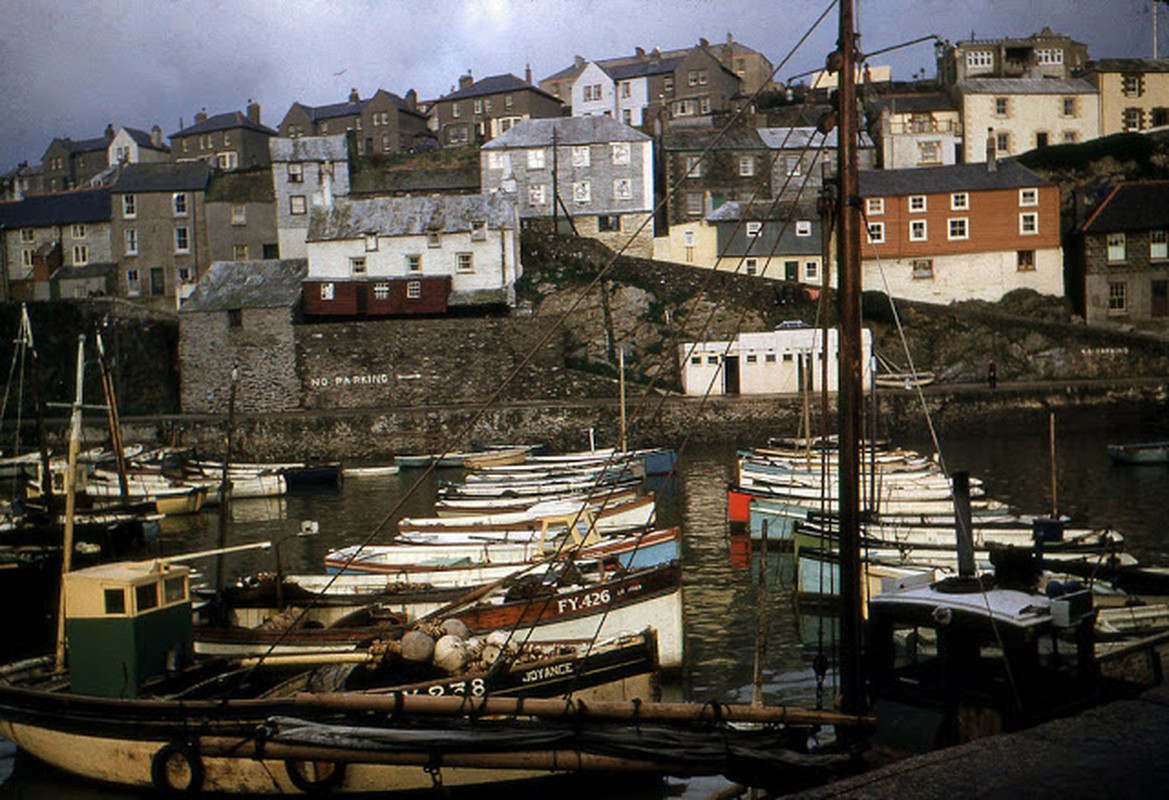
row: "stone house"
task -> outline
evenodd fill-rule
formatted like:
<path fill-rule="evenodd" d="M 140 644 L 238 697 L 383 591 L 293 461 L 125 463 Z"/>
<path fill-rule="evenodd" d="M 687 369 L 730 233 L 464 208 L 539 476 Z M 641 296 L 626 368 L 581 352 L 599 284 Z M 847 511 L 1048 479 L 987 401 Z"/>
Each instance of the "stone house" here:
<path fill-rule="evenodd" d="M 108 125 L 102 137 L 76 141 L 69 138 L 54 138 L 42 157 L 42 178 L 44 190 L 49 192 L 65 190 L 84 186 L 107 168 L 107 149 L 115 134 L 113 126 Z"/>
<path fill-rule="evenodd" d="M 206 194 L 206 221 L 210 262 L 229 261 L 270 260 L 280 258 L 272 173 L 270 169 L 252 169 L 254 170 L 212 174 Z"/>
<path fill-rule="evenodd" d="M 573 116 L 607 115 L 619 120 L 626 125 L 650 132 L 654 131 L 654 123 L 665 116 L 666 99 L 672 96 L 675 79 L 675 70 L 682 60 L 681 56 L 665 59 L 656 51 L 648 55 L 639 49 L 637 61 L 603 66 L 603 62 L 588 62 L 571 87 L 571 107 Z"/>
<path fill-rule="evenodd" d="M 1098 93 L 1098 121 L 1099 135 L 1104 136 L 1127 131 L 1138 131 L 1169 125 L 1169 61 L 1162 59 L 1135 58 L 1131 59 L 1104 59 L 1088 62 L 1082 77 L 1093 85 Z"/>
<path fill-rule="evenodd" d="M 111 188 L 112 247 L 119 267 L 116 290 L 120 296 L 143 299 L 155 304 L 177 307 L 190 294 L 210 263 L 206 216 L 206 194 L 211 172 L 207 163 L 200 161 L 158 164 L 131 164 L 123 168 Z"/>
<path fill-rule="evenodd" d="M 299 407 L 301 392 L 293 326 L 300 314 L 301 284 L 308 270 L 305 259 L 212 263 L 179 312 L 179 352 L 181 405 L 184 413 L 226 414 L 230 406 L 233 369 L 237 379 L 235 410 L 245 413 L 290 411 Z"/>
<path fill-rule="evenodd" d="M 724 131 L 705 129 L 671 129 L 662 136 L 662 145 L 666 184 L 661 190 L 669 192 L 668 203 L 670 225 L 705 218 L 710 212 L 728 201 L 747 201 L 770 198 L 772 194 L 772 168 L 771 151 L 756 129 L 749 127 L 734 127 Z"/>
<path fill-rule="evenodd" d="M 670 119 L 708 116 L 712 113 L 731 110 L 733 98 L 741 96 L 740 79 L 736 74 L 722 64 L 702 39 L 699 46 L 690 49 L 674 69 L 673 94 L 665 99 Z"/>
<path fill-rule="evenodd" d="M 364 317 L 445 313 L 450 308 L 464 306 L 515 306 L 515 283 L 522 273 L 515 199 L 498 194 L 388 198 L 336 199 L 330 207 L 313 208 L 308 238 L 308 274 L 304 282 L 304 309 L 306 316 Z"/>
<path fill-rule="evenodd" d="M 1088 323 L 1121 323 L 1163 327 L 1169 319 L 1169 181 L 1141 181 L 1118 184 L 1081 226 L 1082 262 L 1079 266 L 1083 288 L 1082 314 Z"/>
<path fill-rule="evenodd" d="M 938 81 L 946 89 L 967 80 L 977 78 L 1020 78 L 1069 79 L 1076 75 L 1088 61 L 1088 45 L 1072 40 L 1067 34 L 1056 34 L 1045 26 L 1041 31 L 1029 37 L 979 40 L 973 38 L 952 44 L 948 41 L 936 47 Z"/>
<path fill-rule="evenodd" d="M 878 167 L 889 169 L 950 165 L 963 162 L 963 128 L 960 110 L 948 95 L 941 93 L 924 94 L 884 94 L 873 102 L 870 111 L 874 119 L 872 134 L 878 148 Z"/>
<path fill-rule="evenodd" d="M 163 142 L 161 128 L 156 124 L 149 133 L 138 129 L 125 127 L 119 129 L 108 145 L 106 158 L 108 166 L 117 166 L 133 163 L 160 163 L 170 161 L 170 147 Z"/>
<path fill-rule="evenodd" d="M 985 162 L 989 137 L 993 137 L 997 157 L 1016 155 L 1039 147 L 1085 141 L 1099 137 L 1099 99 L 1093 85 L 1080 79 L 1033 78 L 977 78 L 959 82 L 953 91 L 961 112 L 964 128 L 963 161 L 967 163 Z"/>
<path fill-rule="evenodd" d="M 824 135 L 815 127 L 795 126 L 791 127 L 766 127 L 758 129 L 758 134 L 770 151 L 772 188 L 772 196 L 791 201 L 810 201 L 818 196 L 826 178 L 831 180 L 836 175 L 838 156 L 837 128 Z M 857 163 L 860 170 L 873 169 L 876 165 L 877 158 L 875 143 L 865 131 L 859 131 L 857 146 Z"/>
<path fill-rule="evenodd" d="M 379 88 L 372 97 L 362 99 L 355 87 L 345 102 L 316 106 L 294 102 L 278 127 L 279 137 L 328 136 L 353 132 L 357 154 L 369 156 L 378 153 L 392 153 L 412 151 L 428 147 L 433 140 L 425 115 L 418 108 L 416 93 L 411 89 L 404 98 Z"/>
<path fill-rule="evenodd" d="M 650 137 L 605 115 L 525 121 L 481 148 L 481 182 L 484 193 L 502 192 L 513 198 L 526 225 L 539 221 L 566 221 L 580 235 L 596 238 L 615 250 L 625 248 L 626 254 L 648 258 L 652 252 L 654 193 L 653 141 Z"/>
<path fill-rule="evenodd" d="M 279 252 L 283 258 L 307 258 L 306 239 L 309 227 L 311 209 L 329 206 L 335 197 L 348 196 L 350 185 L 349 152 L 345 133 L 328 136 L 299 136 L 295 138 L 276 137 L 270 140 L 271 171 Z"/>
<path fill-rule="evenodd" d="M 261 123 L 261 109 L 258 103 L 248 100 L 246 114 L 236 111 L 208 116 L 205 109 L 195 114 L 195 123 L 170 135 L 172 160 L 176 162 L 202 161 L 223 171 L 267 166 L 270 162 L 268 140 L 277 133 Z"/>
<path fill-rule="evenodd" d="M 84 271 L 89 276 L 103 271 L 108 275 L 112 263 L 110 191 L 102 188 L 30 196 L 21 201 L 0 203 L 0 235 L 2 242 L 0 261 L 4 276 L 4 298 L 8 300 L 48 300 L 54 296 L 53 281 Z M 101 282 L 86 281 L 87 291 L 107 293 L 111 287 Z"/>
<path fill-rule="evenodd" d="M 44 192 L 43 177 L 43 168 L 39 165 L 30 165 L 26 162 L 21 162 L 18 166 L 0 175 L 0 202 L 8 202 L 21 200 L 29 194 L 38 194 Z"/>
<path fill-rule="evenodd" d="M 1014 289 L 1029 289 L 1051 296 L 1064 296 L 1063 254 L 1060 241 L 1060 189 L 1013 160 L 992 160 L 986 163 L 896 170 L 860 171 L 860 192 L 868 237 L 861 235 L 862 279 L 865 290 L 885 291 L 895 297 L 940 304 L 973 299 L 995 302 Z"/>
<path fill-rule="evenodd" d="M 510 74 L 495 75 L 475 82 L 469 72 L 459 78 L 459 88 L 438 99 L 433 106 L 432 116 L 441 144 L 446 147 L 481 145 L 505 133 L 521 121 L 561 116 L 563 106 L 559 100 L 531 84 L 529 75 L 527 81 Z"/>

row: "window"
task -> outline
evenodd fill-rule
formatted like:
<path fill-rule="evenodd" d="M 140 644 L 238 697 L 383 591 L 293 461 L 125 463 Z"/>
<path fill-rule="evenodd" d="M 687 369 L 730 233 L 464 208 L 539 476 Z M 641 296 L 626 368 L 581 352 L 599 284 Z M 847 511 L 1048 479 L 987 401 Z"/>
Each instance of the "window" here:
<path fill-rule="evenodd" d="M 159 605 L 158 583 L 152 582 L 134 587 L 135 601 L 136 610 L 139 612 L 155 608 Z"/>
<path fill-rule="evenodd" d="M 495 150 L 490 150 L 487 154 L 487 165 L 488 169 L 499 170 L 504 168 L 504 160 L 502 152 Z"/>
<path fill-rule="evenodd" d="M 687 214 L 691 216 L 700 216 L 703 212 L 704 203 L 702 193 L 695 192 L 691 192 L 686 194 L 686 202 Z"/>
<path fill-rule="evenodd" d="M 1064 131 L 1062 135 L 1062 142 L 1066 144 L 1076 143 L 1078 140 L 1078 132 L 1074 131 Z"/>
<path fill-rule="evenodd" d="M 932 259 L 916 259 L 911 262 L 912 276 L 912 280 L 931 280 L 934 276 Z"/>
<path fill-rule="evenodd" d="M 408 281 L 406 288 L 406 299 L 417 299 L 421 298 L 422 291 L 422 286 L 420 281 Z"/>
<path fill-rule="evenodd" d="M 1108 315 L 1123 315 L 1127 313 L 1127 284 L 1123 282 L 1109 283 L 1108 310 Z"/>
<path fill-rule="evenodd" d="M 948 219 L 948 240 L 965 240 L 969 238 L 968 222 L 968 218 L 959 217 Z"/>
<path fill-rule="evenodd" d="M 287 177 L 289 183 L 303 183 L 303 164 L 299 163 L 289 163 L 287 166 Z"/>
<path fill-rule="evenodd" d="M 231 209 L 231 224 L 235 226 L 246 225 L 246 205 L 242 204 L 232 204 Z"/>
<path fill-rule="evenodd" d="M 701 157 L 697 156 L 686 156 L 686 176 L 688 177 L 697 178 L 702 176 L 702 169 L 703 167 Z"/>
<path fill-rule="evenodd" d="M 176 253 L 188 253 L 190 248 L 189 235 L 188 228 L 184 227 L 178 227 L 174 229 L 174 244 Z"/>
<path fill-rule="evenodd" d="M 788 177 L 799 177 L 801 174 L 801 161 L 799 156 L 787 156 L 785 159 L 785 172 Z"/>
<path fill-rule="evenodd" d="M 373 294 L 374 298 L 378 300 L 385 300 L 389 299 L 390 293 L 390 284 L 382 282 L 384 283 L 378 283 L 374 285 Z"/>
<path fill-rule="evenodd" d="M 452 104 L 451 109 L 451 113 L 453 118 L 459 118 L 461 115 L 461 110 L 458 102 Z"/>
<path fill-rule="evenodd" d="M 575 203 L 586 204 L 591 201 L 590 181 L 578 181 L 573 183 L 573 198 Z"/>
<path fill-rule="evenodd" d="M 177 282 L 181 284 L 189 284 L 194 282 L 192 269 L 189 267 L 179 267 L 176 271 Z"/>
<path fill-rule="evenodd" d="M 279 258 L 279 248 L 277 243 L 264 243 L 262 246 L 262 258 L 266 260 L 275 259 Z"/>
<path fill-rule="evenodd" d="M 305 215 L 307 208 L 306 197 L 302 195 L 294 195 L 290 197 L 290 213 L 293 215 Z"/>
<path fill-rule="evenodd" d="M 136 229 L 132 228 L 128 228 L 124 230 L 124 247 L 126 255 L 137 255 L 138 251 L 138 239 Z"/>
<path fill-rule="evenodd" d="M 691 357 L 691 364 L 696 365 L 701 365 L 702 361 L 702 357 L 697 355 Z"/>
<path fill-rule="evenodd" d="M 612 215 L 599 215 L 597 219 L 598 221 L 598 231 L 603 232 L 618 232 L 621 228 L 619 215 L 614 214 Z"/>
<path fill-rule="evenodd" d="M 688 85 L 693 87 L 698 85 L 698 70 L 690 70 L 688 73 Z"/>
<path fill-rule="evenodd" d="M 1019 233 L 1022 235 L 1034 235 L 1038 234 L 1038 214 L 1035 212 L 1024 212 L 1019 215 Z"/>
<path fill-rule="evenodd" d="M 937 141 L 924 141 L 918 143 L 918 149 L 919 153 L 918 160 L 919 164 L 941 164 L 941 144 Z"/>
<path fill-rule="evenodd" d="M 1033 188 L 1019 190 L 1019 206 L 1024 207 L 1038 206 L 1038 190 Z"/>
<path fill-rule="evenodd" d="M 139 271 L 136 269 L 128 269 L 126 272 L 126 278 L 128 293 L 131 295 L 138 295 L 140 292 L 140 282 Z"/>
<path fill-rule="evenodd" d="M 746 363 L 757 363 L 757 354 L 748 354 L 746 357 Z"/>
<path fill-rule="evenodd" d="M 73 248 L 73 266 L 80 266 L 88 264 L 88 245 L 75 245 Z"/>
<path fill-rule="evenodd" d="M 1122 76 L 1122 91 L 1125 96 L 1132 97 L 1140 97 L 1143 93 L 1143 77 L 1138 74 L 1127 74 Z"/>
<path fill-rule="evenodd" d="M 473 272 L 473 255 L 470 253 L 456 253 L 456 271 L 460 273 L 469 273 Z"/>
<path fill-rule="evenodd" d="M 762 228 L 762 222 L 756 221 L 747 221 L 745 227 L 746 236 L 752 238 L 760 236 Z"/>
<path fill-rule="evenodd" d="M 1035 51 L 1036 63 L 1040 65 L 1058 65 L 1063 63 L 1063 50 L 1058 48 L 1042 48 Z"/>
<path fill-rule="evenodd" d="M 323 301 L 330 301 L 334 299 L 334 284 L 330 282 L 328 283 L 322 283 L 320 286 L 320 299 Z"/>
<path fill-rule="evenodd" d="M 758 258 L 747 258 L 744 263 L 745 269 L 745 273 L 749 276 L 753 276 L 758 274 Z"/>
<path fill-rule="evenodd" d="M 470 237 L 472 241 L 485 241 L 487 237 L 487 225 L 485 221 L 472 221 L 471 226 Z"/>
<path fill-rule="evenodd" d="M 674 104 L 674 112 L 675 116 L 690 116 L 695 114 L 695 105 L 692 100 L 684 99 Z"/>
<path fill-rule="evenodd" d="M 248 246 L 245 244 L 235 244 L 233 247 L 233 260 L 238 261 L 244 261 L 248 260 Z"/>
<path fill-rule="evenodd" d="M 1142 109 L 1133 107 L 1124 109 L 1122 123 L 1124 131 L 1138 131 L 1142 129 L 1143 117 Z"/>
<path fill-rule="evenodd" d="M 31 243 L 35 242 L 35 231 L 30 228 L 23 228 L 20 232 L 20 241 L 23 243 Z"/>
<path fill-rule="evenodd" d="M 437 231 L 428 231 L 426 235 L 427 237 L 427 246 L 432 249 L 442 247 L 442 239 L 441 232 Z"/>
<path fill-rule="evenodd" d="M 807 237 L 811 236 L 812 230 L 812 225 L 810 220 L 796 220 L 795 233 L 797 237 Z"/>
<path fill-rule="evenodd" d="M 755 175 L 755 160 L 753 156 L 740 156 L 738 160 L 738 171 L 740 176 L 745 177 L 749 177 Z"/>
<path fill-rule="evenodd" d="M 421 254 L 407 254 L 405 257 L 405 268 L 408 273 L 412 273 L 421 272 L 422 268 L 422 258 Z"/>
<path fill-rule="evenodd" d="M 966 63 L 968 68 L 987 68 L 992 67 L 994 62 L 993 51 L 985 50 L 977 50 L 966 52 Z"/>
<path fill-rule="evenodd" d="M 379 246 L 378 239 L 378 235 L 375 233 L 367 233 L 364 237 L 364 248 L 366 252 L 376 252 Z"/>
<path fill-rule="evenodd" d="M 126 194 L 122 196 L 123 216 L 125 218 L 136 218 L 136 196 L 132 194 Z"/>
<path fill-rule="evenodd" d="M 910 196 L 908 200 L 908 205 L 910 213 L 921 213 L 927 211 L 927 197 L 920 195 L 916 196 Z"/>
<path fill-rule="evenodd" d="M 674 81 L 672 77 L 667 76 L 663 80 L 663 92 L 667 94 L 672 94 L 674 91 Z"/>
<path fill-rule="evenodd" d="M 620 178 L 613 181 L 613 192 L 615 200 L 628 200 L 632 199 L 632 191 L 630 178 Z"/>
<path fill-rule="evenodd" d="M 1008 99 L 1004 97 L 997 97 L 994 101 L 995 106 L 994 115 L 1000 117 L 1005 117 L 1008 113 Z"/>
<path fill-rule="evenodd" d="M 1009 133 L 1001 132 L 996 134 L 995 138 L 996 144 L 996 152 L 1000 154 L 1009 154 L 1010 150 L 1010 137 Z"/>
<path fill-rule="evenodd" d="M 885 242 L 885 224 L 882 222 L 868 223 L 868 242 L 872 244 L 879 244 Z"/>
<path fill-rule="evenodd" d="M 884 213 L 884 202 L 883 198 L 870 198 L 866 200 L 866 215 L 880 215 Z"/>
<path fill-rule="evenodd" d="M 1035 258 L 1035 250 L 1021 250 L 1017 252 L 1017 271 L 1033 271 L 1036 269 Z"/>
<path fill-rule="evenodd" d="M 1121 232 L 1107 234 L 1106 239 L 1106 253 L 1108 262 L 1122 262 L 1126 261 L 1126 234 Z"/>
<path fill-rule="evenodd" d="M 813 282 L 819 280 L 819 262 L 812 260 L 807 260 L 804 265 L 805 281 L 808 282 Z"/>
<path fill-rule="evenodd" d="M 527 152 L 528 169 L 543 169 L 545 166 L 545 151 L 542 149 L 534 149 Z"/>
<path fill-rule="evenodd" d="M 545 186 L 542 184 L 529 184 L 528 189 L 528 201 L 530 206 L 540 206 L 544 205 L 546 201 Z"/>
<path fill-rule="evenodd" d="M 175 193 L 172 197 L 172 202 L 173 212 L 175 216 L 186 216 L 188 212 L 187 209 L 187 197 L 186 193 Z"/>
<path fill-rule="evenodd" d="M 473 114 L 481 114 L 483 109 L 482 108 L 482 99 L 475 99 L 473 102 Z"/>
<path fill-rule="evenodd" d="M 631 157 L 631 147 L 629 142 L 619 142 L 611 144 L 611 156 L 613 165 L 626 165 L 630 163 Z"/>
<path fill-rule="evenodd" d="M 1169 258 L 1169 231 L 1163 230 L 1153 230 L 1149 232 L 1150 260 L 1163 260 Z"/>
<path fill-rule="evenodd" d="M 392 139 L 390 135 L 387 134 L 382 136 L 382 150 L 386 152 L 391 151 L 392 147 Z"/>
<path fill-rule="evenodd" d="M 909 237 L 910 241 L 918 242 L 927 241 L 928 237 L 928 230 L 926 220 L 912 220 L 909 224 Z"/>
<path fill-rule="evenodd" d="M 1072 97 L 1064 97 L 1062 100 L 1062 114 L 1066 117 L 1076 117 L 1076 98 Z"/>
<path fill-rule="evenodd" d="M 365 257 L 352 257 L 349 259 L 350 267 L 350 271 L 351 275 L 365 275 L 367 271 L 367 263 Z"/>
<path fill-rule="evenodd" d="M 238 154 L 234 151 L 226 151 L 218 154 L 216 159 L 218 168 L 222 170 L 235 170 L 238 166 Z"/>
<path fill-rule="evenodd" d="M 590 148 L 586 145 L 572 146 L 571 155 L 571 162 L 573 167 L 586 167 L 590 166 Z"/>
<path fill-rule="evenodd" d="M 120 589 L 104 589 L 104 598 L 105 614 L 109 615 L 122 614 L 126 613 L 126 603 L 124 590 Z"/>
<path fill-rule="evenodd" d="M 73 239 L 83 239 L 87 238 L 87 225 L 81 223 L 71 225 L 71 234 Z"/>
<path fill-rule="evenodd" d="M 719 360 L 717 355 L 707 356 L 707 364 L 718 364 Z"/>
<path fill-rule="evenodd" d="M 967 192 L 951 193 L 951 210 L 969 210 L 969 196 Z"/>
<path fill-rule="evenodd" d="M 505 110 L 512 110 L 514 103 L 514 99 L 512 94 L 506 94 L 504 98 L 504 106 Z"/>
<path fill-rule="evenodd" d="M 30 249 L 26 249 L 22 251 L 22 265 L 27 268 L 28 267 L 33 267 L 34 251 Z"/>

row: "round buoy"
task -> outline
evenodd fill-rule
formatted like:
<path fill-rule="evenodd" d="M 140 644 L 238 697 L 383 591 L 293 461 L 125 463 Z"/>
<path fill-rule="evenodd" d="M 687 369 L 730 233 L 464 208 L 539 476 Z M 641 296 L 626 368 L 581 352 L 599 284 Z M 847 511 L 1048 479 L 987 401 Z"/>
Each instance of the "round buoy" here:
<path fill-rule="evenodd" d="M 434 654 L 435 642 L 430 636 L 420 631 L 409 631 L 401 638 L 401 655 L 404 660 L 419 663 L 430 663 Z"/>
<path fill-rule="evenodd" d="M 447 634 L 439 639 L 434 645 L 434 664 L 449 673 L 454 673 L 462 669 L 468 663 L 470 655 L 464 640 L 455 635 Z"/>
<path fill-rule="evenodd" d="M 468 626 L 463 620 L 456 618 L 448 618 L 442 622 L 441 629 L 444 634 L 452 635 L 464 640 L 470 638 L 470 631 Z"/>
<path fill-rule="evenodd" d="M 307 794 L 325 794 L 340 786 L 344 779 L 346 766 L 344 763 L 324 761 L 311 761 L 290 759 L 285 761 L 286 772 L 290 780 L 296 787 Z"/>
<path fill-rule="evenodd" d="M 172 742 L 165 745 L 156 752 L 151 761 L 151 778 L 154 786 L 161 791 L 174 794 L 196 794 L 201 789 L 204 777 L 204 769 L 198 753 L 191 745 L 183 742 Z"/>

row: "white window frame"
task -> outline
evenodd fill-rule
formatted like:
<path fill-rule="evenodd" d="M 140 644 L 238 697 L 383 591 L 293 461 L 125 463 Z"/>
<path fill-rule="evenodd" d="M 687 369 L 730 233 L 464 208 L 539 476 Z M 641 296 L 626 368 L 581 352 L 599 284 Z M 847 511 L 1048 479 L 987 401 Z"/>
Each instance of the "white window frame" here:
<path fill-rule="evenodd" d="M 1169 259 L 1169 229 L 1149 230 L 1149 256 L 1150 260 L 1164 260 Z"/>
<path fill-rule="evenodd" d="M 88 245 L 84 244 L 78 244 L 73 246 L 73 266 L 83 266 L 89 264 L 88 253 Z"/>
<path fill-rule="evenodd" d="M 304 165 L 301 163 L 290 162 L 287 166 L 287 182 L 292 183 L 304 183 L 304 174 L 303 176 Z"/>
<path fill-rule="evenodd" d="M 617 142 L 611 144 L 611 154 L 612 164 L 617 165 L 627 165 L 631 163 L 631 147 L 629 142 Z"/>
<path fill-rule="evenodd" d="M 1019 198 L 1018 203 L 1020 207 L 1031 207 L 1038 206 L 1039 202 L 1038 188 L 1024 188 L 1019 190 Z"/>
<path fill-rule="evenodd" d="M 405 272 L 408 274 L 420 273 L 423 269 L 423 256 L 419 253 L 411 253 L 404 256 Z"/>
<path fill-rule="evenodd" d="M 71 236 L 75 239 L 87 239 L 87 226 L 83 223 L 75 223 L 71 225 Z"/>
<path fill-rule="evenodd" d="M 1039 235 L 1039 216 L 1037 212 L 1021 212 L 1019 216 L 1019 234 L 1024 236 Z"/>
<path fill-rule="evenodd" d="M 591 185 L 589 180 L 583 181 L 576 181 L 572 183 L 573 193 L 573 199 L 574 203 L 585 205 L 591 203 Z"/>
<path fill-rule="evenodd" d="M 239 243 L 233 245 L 233 261 L 244 261 L 248 260 L 248 244 L 237 244 Z"/>
<path fill-rule="evenodd" d="M 31 268 L 34 264 L 34 257 L 35 251 L 31 249 L 24 249 L 22 252 L 22 266 L 26 268 Z"/>
<path fill-rule="evenodd" d="M 761 221 L 747 221 L 745 224 L 745 233 L 748 238 L 755 238 L 761 236 L 763 224 Z"/>
<path fill-rule="evenodd" d="M 755 173 L 755 160 L 754 156 L 747 155 L 739 156 L 738 163 L 738 173 L 740 177 L 752 177 Z"/>
<path fill-rule="evenodd" d="M 546 186 L 543 184 L 528 184 L 528 200 L 529 206 L 542 206 L 546 204 Z"/>
<path fill-rule="evenodd" d="M 364 236 L 364 246 L 365 252 L 377 252 L 379 248 L 378 233 L 366 233 Z"/>
<path fill-rule="evenodd" d="M 335 288 L 334 283 L 330 282 L 321 283 L 319 288 L 320 294 L 320 299 L 323 301 L 332 301 L 335 296 Z"/>
<path fill-rule="evenodd" d="M 293 195 L 289 197 L 290 203 L 290 214 L 299 216 L 307 214 L 307 198 L 303 195 Z"/>
<path fill-rule="evenodd" d="M 877 198 L 866 198 L 866 215 L 868 216 L 883 215 L 885 207 L 883 197 Z"/>
<path fill-rule="evenodd" d="M 613 181 L 613 195 L 615 200 L 632 200 L 632 184 L 630 178 L 618 178 Z"/>
<path fill-rule="evenodd" d="M 928 211 L 928 201 L 926 195 L 914 195 L 908 197 L 908 209 L 910 213 L 924 213 Z"/>
<path fill-rule="evenodd" d="M 136 228 L 126 228 L 124 231 L 124 249 L 126 255 L 138 255 L 138 237 Z"/>
<path fill-rule="evenodd" d="M 591 162 L 590 153 L 590 147 L 587 145 L 573 145 L 571 149 L 571 164 L 575 167 L 589 167 Z"/>
<path fill-rule="evenodd" d="M 184 217 L 188 216 L 188 195 L 184 192 L 177 192 L 172 194 L 172 208 L 174 217 Z"/>
<path fill-rule="evenodd" d="M 474 268 L 473 253 L 469 252 L 460 252 L 455 254 L 455 272 L 461 274 L 470 274 L 474 272 Z"/>
<path fill-rule="evenodd" d="M 819 280 L 820 274 L 819 270 L 820 266 L 819 262 L 815 260 L 805 260 L 804 265 L 804 274 L 805 282 L 811 283 Z"/>
<path fill-rule="evenodd" d="M 442 247 L 442 235 L 440 231 L 427 231 L 426 234 L 428 248 L 434 249 Z"/>
<path fill-rule="evenodd" d="M 132 194 L 122 194 L 122 216 L 126 219 L 133 219 L 137 218 L 137 212 L 136 195 Z"/>
<path fill-rule="evenodd" d="M 1127 305 L 1127 283 L 1122 281 L 1117 281 L 1108 283 L 1108 296 L 1107 301 L 1108 307 L 1107 312 L 1109 316 L 1124 316 L 1128 314 Z"/>
<path fill-rule="evenodd" d="M 692 178 L 698 178 L 703 176 L 703 162 L 701 156 L 687 156 L 685 163 L 685 177 Z"/>
<path fill-rule="evenodd" d="M 966 62 L 967 68 L 988 68 L 993 66 L 994 60 L 994 56 L 993 51 L 987 50 L 972 50 L 966 52 Z"/>
<path fill-rule="evenodd" d="M 947 232 L 949 241 L 964 240 L 969 240 L 969 218 L 965 217 L 953 217 L 948 219 Z M 956 232 L 956 226 L 961 227 Z"/>
<path fill-rule="evenodd" d="M 795 224 L 795 235 L 798 237 L 808 237 L 812 235 L 812 224 L 810 220 L 797 220 Z"/>
<path fill-rule="evenodd" d="M 190 230 L 185 226 L 179 226 L 174 229 L 174 252 L 181 254 L 190 253 Z"/>
<path fill-rule="evenodd" d="M 126 272 L 127 293 L 132 296 L 136 296 L 140 294 L 140 277 L 138 268 L 128 268 Z"/>
<path fill-rule="evenodd" d="M 544 149 L 540 148 L 528 150 L 527 157 L 527 165 L 529 170 L 544 169 L 546 158 Z"/>
<path fill-rule="evenodd" d="M 1113 232 L 1106 234 L 1105 241 L 1106 259 L 1108 263 L 1123 263 L 1127 261 L 1127 247 L 1126 234 L 1123 232 Z"/>
<path fill-rule="evenodd" d="M 964 211 L 969 210 L 969 192 L 956 192 L 950 194 L 950 209 L 954 211 Z"/>
<path fill-rule="evenodd" d="M 235 151 L 225 151 L 217 154 L 216 159 L 216 163 L 219 169 L 227 171 L 238 169 L 238 153 Z"/>
<path fill-rule="evenodd" d="M 350 257 L 349 261 L 350 275 L 355 276 L 368 274 L 368 263 L 365 257 Z"/>
<path fill-rule="evenodd" d="M 237 203 L 231 205 L 231 225 L 236 226 L 246 225 L 247 221 L 247 209 L 246 204 Z"/>
<path fill-rule="evenodd" d="M 412 280 L 407 282 L 405 295 L 406 299 L 420 299 L 422 295 L 422 281 Z"/>
<path fill-rule="evenodd" d="M 35 243 L 36 238 L 34 229 L 30 228 L 22 228 L 20 232 L 20 241 L 26 244 Z"/>
<path fill-rule="evenodd" d="M 915 259 L 911 260 L 911 280 L 933 280 L 934 274 L 933 259 Z"/>
<path fill-rule="evenodd" d="M 910 242 L 924 242 L 928 241 L 928 221 L 924 219 L 915 219 L 908 222 L 908 237 Z"/>
<path fill-rule="evenodd" d="M 867 226 L 867 240 L 869 244 L 882 244 L 886 242 L 885 231 L 885 222 L 870 222 Z"/>

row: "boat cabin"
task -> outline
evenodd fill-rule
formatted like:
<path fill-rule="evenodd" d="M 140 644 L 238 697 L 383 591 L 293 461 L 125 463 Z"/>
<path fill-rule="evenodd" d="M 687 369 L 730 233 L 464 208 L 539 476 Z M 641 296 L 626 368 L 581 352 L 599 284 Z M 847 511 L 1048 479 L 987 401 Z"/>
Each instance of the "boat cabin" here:
<path fill-rule="evenodd" d="M 189 567 L 156 560 L 144 562 L 120 562 L 100 565 L 67 573 L 65 577 L 65 610 L 71 690 L 77 693 L 107 697 L 137 698 L 146 680 L 171 673 L 189 663 L 193 655 L 192 611 L 189 593 Z"/>
<path fill-rule="evenodd" d="M 1098 685 L 1098 671 L 1093 652 L 1094 612 L 1089 591 L 1076 591 L 1054 598 L 1004 579 L 1008 569 L 998 569 L 999 577 L 956 577 L 874 596 L 869 602 L 869 654 L 879 742 L 900 751 L 921 752 L 1035 724 L 1074 711 L 1091 702 Z"/>

